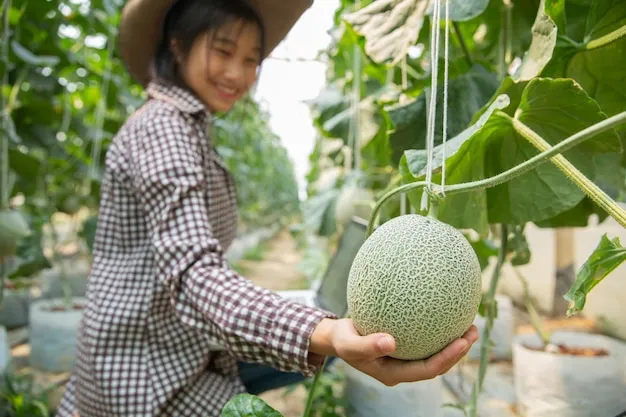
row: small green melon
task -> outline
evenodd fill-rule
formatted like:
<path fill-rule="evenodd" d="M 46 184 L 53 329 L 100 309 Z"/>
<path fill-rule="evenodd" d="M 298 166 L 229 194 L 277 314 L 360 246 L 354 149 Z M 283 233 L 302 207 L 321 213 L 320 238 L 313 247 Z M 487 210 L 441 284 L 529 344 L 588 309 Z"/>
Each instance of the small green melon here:
<path fill-rule="evenodd" d="M 28 237 L 31 233 L 30 228 L 26 220 L 20 212 L 9 209 L 0 210 L 0 257 L 13 256 L 22 239 Z"/>
<path fill-rule="evenodd" d="M 413 360 L 424 359 L 438 352 L 467 331 L 475 319 L 481 299 L 481 268 L 475 252 L 465 237 L 452 226 L 432 218 L 414 214 L 400 216 L 385 222 L 372 233 L 360 248 L 352 264 L 347 285 L 347 297 L 349 313 L 358 332 L 363 335 L 379 332 L 391 334 L 396 339 L 396 350 L 391 356 L 398 359 Z"/>

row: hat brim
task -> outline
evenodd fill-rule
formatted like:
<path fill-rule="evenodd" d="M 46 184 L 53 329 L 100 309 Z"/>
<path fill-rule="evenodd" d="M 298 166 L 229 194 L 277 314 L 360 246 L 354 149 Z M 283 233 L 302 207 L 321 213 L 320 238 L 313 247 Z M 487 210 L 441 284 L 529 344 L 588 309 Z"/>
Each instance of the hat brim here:
<path fill-rule="evenodd" d="M 151 78 L 150 70 L 153 57 L 159 41 L 164 16 L 175 0 L 129 0 L 122 10 L 119 31 L 119 46 L 121 56 L 131 76 L 144 86 L 150 82 Z M 270 54 L 289 32 L 301 16 L 312 4 L 312 0 L 249 0 L 250 4 L 257 10 L 264 22 L 266 33 L 266 56 Z"/>

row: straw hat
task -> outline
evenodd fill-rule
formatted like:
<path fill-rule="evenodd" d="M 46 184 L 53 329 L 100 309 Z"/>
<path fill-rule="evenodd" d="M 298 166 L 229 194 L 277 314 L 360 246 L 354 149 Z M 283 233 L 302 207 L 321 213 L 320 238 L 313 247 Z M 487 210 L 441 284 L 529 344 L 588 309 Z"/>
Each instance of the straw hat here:
<path fill-rule="evenodd" d="M 122 57 L 131 75 L 144 86 L 150 81 L 150 68 L 153 55 L 156 51 L 161 32 L 161 27 L 165 14 L 175 0 L 128 0 L 122 11 L 119 33 L 119 44 Z M 257 9 L 266 27 L 266 54 L 270 53 L 287 34 L 300 17 L 312 4 L 312 0 L 249 0 L 249 3 Z"/>

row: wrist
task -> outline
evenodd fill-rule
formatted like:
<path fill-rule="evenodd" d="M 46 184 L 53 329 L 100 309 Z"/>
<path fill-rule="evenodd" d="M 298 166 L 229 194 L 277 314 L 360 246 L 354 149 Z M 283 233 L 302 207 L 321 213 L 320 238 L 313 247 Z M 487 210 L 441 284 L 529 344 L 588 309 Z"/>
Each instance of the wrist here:
<path fill-rule="evenodd" d="M 325 356 L 336 356 L 336 351 L 333 342 L 333 331 L 336 321 L 335 319 L 325 318 L 320 321 L 311 334 L 309 350 L 312 353 Z"/>

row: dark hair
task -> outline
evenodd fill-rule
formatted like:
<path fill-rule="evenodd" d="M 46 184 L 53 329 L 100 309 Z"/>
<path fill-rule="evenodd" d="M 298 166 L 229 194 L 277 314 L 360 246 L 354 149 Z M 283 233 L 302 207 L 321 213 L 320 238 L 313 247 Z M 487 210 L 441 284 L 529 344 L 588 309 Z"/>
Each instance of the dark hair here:
<path fill-rule="evenodd" d="M 176 0 L 167 13 L 162 26 L 161 37 L 153 62 L 154 78 L 181 86 L 183 82 L 179 76 L 175 58 L 170 48 L 170 39 L 176 39 L 184 58 L 186 59 L 194 41 L 199 36 L 241 19 L 247 22 L 255 23 L 258 27 L 261 35 L 261 60 L 265 55 L 265 29 L 262 19 L 256 10 L 245 0 Z"/>

